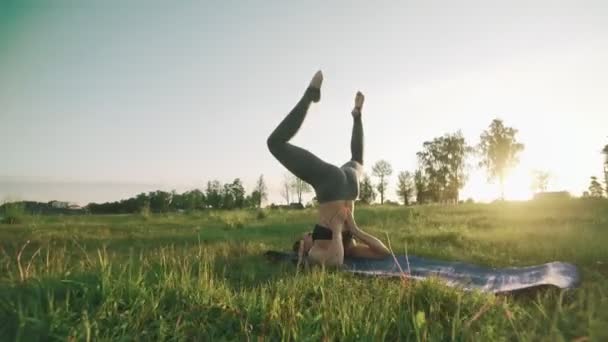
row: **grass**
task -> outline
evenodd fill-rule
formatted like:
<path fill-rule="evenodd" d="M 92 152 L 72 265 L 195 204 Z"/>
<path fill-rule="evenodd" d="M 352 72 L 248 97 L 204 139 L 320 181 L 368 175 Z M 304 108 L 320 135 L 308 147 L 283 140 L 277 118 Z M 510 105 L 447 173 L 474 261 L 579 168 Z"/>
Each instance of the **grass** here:
<path fill-rule="evenodd" d="M 404 283 L 398 280 L 364 278 L 333 270 L 314 269 L 297 273 L 293 266 L 269 263 L 260 255 L 267 249 L 288 250 L 298 235 L 313 226 L 315 214 L 314 210 L 290 211 L 264 211 L 200 212 L 191 214 L 88 216 L 30 216 L 22 224 L 0 224 L 0 341 L 75 340 L 169 340 L 239 340 L 363 341 L 367 340 L 458 341 L 531 340 L 535 341 L 608 340 L 608 204 L 601 201 L 572 200 L 557 202 L 470 204 L 457 206 L 377 207 L 358 208 L 356 214 L 359 226 L 382 238 L 388 233 L 394 251 L 442 259 L 467 261 L 490 266 L 522 266 L 558 260 L 574 263 L 580 268 L 583 279 L 581 287 L 570 291 L 547 289 L 511 295 L 468 293 L 444 286 L 436 280 Z"/>

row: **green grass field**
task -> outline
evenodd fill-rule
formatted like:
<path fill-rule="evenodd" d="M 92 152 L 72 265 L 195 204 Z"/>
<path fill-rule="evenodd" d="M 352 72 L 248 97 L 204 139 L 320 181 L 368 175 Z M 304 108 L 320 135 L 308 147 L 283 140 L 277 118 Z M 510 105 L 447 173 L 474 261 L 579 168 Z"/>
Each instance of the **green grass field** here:
<path fill-rule="evenodd" d="M 491 266 L 524 266 L 558 260 L 577 264 L 583 279 L 580 289 L 568 291 L 545 289 L 510 295 L 496 295 L 464 292 L 444 286 L 434 280 L 404 283 L 400 280 L 363 278 L 332 270 L 313 269 L 297 272 L 293 266 L 268 263 L 261 254 L 268 249 L 289 250 L 296 236 L 314 226 L 315 212 L 311 209 L 299 211 L 243 211 L 161 215 L 30 217 L 18 225 L 0 225 L 0 341 L 76 340 L 149 341 L 172 340 L 219 341 L 224 340 L 379 341 L 411 340 L 430 341 L 459 340 L 608 341 L 608 203 L 599 201 L 572 200 L 552 203 L 520 203 L 468 204 L 455 206 L 385 207 L 359 207 L 356 212 L 357 223 L 364 229 L 386 240 L 386 233 L 395 252 L 452 260 L 466 261 Z"/>

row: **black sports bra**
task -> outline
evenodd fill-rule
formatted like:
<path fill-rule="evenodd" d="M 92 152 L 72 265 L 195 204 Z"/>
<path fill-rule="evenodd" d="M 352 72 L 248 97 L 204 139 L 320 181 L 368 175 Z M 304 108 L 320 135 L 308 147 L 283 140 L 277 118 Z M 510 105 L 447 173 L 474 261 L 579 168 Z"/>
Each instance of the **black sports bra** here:
<path fill-rule="evenodd" d="M 312 237 L 313 241 L 318 240 L 331 240 L 333 237 L 333 233 L 331 229 L 321 226 L 317 224 L 317 226 L 316 224 L 312 233 Z M 353 237 L 351 232 L 349 231 L 343 231 L 342 234 L 343 243 L 349 240 Z"/>

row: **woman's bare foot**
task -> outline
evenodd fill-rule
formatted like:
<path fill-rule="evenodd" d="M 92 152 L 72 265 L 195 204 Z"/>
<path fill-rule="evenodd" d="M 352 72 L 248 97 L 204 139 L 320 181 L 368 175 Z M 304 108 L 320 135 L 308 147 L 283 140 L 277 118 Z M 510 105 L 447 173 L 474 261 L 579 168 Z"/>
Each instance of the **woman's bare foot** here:
<path fill-rule="evenodd" d="M 309 85 L 309 87 L 313 88 L 320 89 L 323 81 L 323 75 L 321 70 L 320 70 L 316 72 L 311 81 Z"/>
<path fill-rule="evenodd" d="M 320 70 L 315 73 L 315 74 L 310 82 L 309 86 L 309 90 L 312 94 L 312 98 L 310 99 L 314 102 L 319 102 L 320 98 L 320 90 L 323 80 L 323 75 L 321 70 Z"/>
<path fill-rule="evenodd" d="M 364 95 L 359 91 L 358 91 L 355 98 L 355 106 L 352 112 L 351 113 L 355 118 L 358 117 L 360 117 L 361 113 L 361 111 L 364 101 Z"/>

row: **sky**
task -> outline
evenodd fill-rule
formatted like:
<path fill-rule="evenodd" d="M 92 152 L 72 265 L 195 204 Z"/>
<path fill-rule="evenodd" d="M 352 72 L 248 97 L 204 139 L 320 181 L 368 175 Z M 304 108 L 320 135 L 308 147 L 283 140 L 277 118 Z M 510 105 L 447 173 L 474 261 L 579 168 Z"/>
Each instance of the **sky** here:
<path fill-rule="evenodd" d="M 270 188 L 269 202 L 281 202 L 280 184 L 287 171 L 268 151 L 265 139 L 297 102 L 317 69 L 324 72 L 321 102 L 312 105 L 305 122 L 292 142 L 339 166 L 350 158 L 351 111 L 356 90 L 364 93 L 365 168 L 370 174 L 372 163 L 384 158 L 394 166 L 387 197 L 395 200 L 396 173 L 415 170 L 423 142 L 460 129 L 470 144 L 477 144 L 481 133 L 495 117 L 519 130 L 518 139 L 526 145 L 519 164 L 507 181 L 506 198 L 521 199 L 529 198 L 532 169 L 550 172 L 549 190 L 567 190 L 577 195 L 587 188 L 590 175 L 602 176 L 602 148 L 608 141 L 608 3 L 601 1 L 311 1 L 301 3 L 282 1 L 245 2 L 225 1 L 8 1 L 0 1 L 0 200 L 64 200 L 82 204 L 123 199 L 143 191 L 202 188 L 211 179 L 228 182 L 241 177 L 248 192 L 262 173 Z M 484 172 L 472 166 L 461 198 L 489 200 L 499 197 L 498 185 L 488 183 Z"/>

